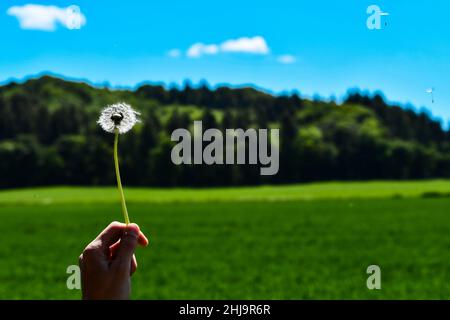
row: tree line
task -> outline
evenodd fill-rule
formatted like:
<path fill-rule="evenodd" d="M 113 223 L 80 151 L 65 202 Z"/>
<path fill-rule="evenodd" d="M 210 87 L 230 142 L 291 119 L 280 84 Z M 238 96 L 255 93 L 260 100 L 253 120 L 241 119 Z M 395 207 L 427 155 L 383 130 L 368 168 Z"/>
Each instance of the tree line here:
<path fill-rule="evenodd" d="M 221 186 L 292 183 L 325 180 L 450 178 L 450 134 L 425 111 L 418 112 L 410 108 L 387 104 L 380 94 L 369 95 L 356 91 L 350 93 L 342 104 L 330 101 L 304 99 L 297 93 L 276 96 L 251 88 L 211 88 L 205 83 L 195 86 L 187 83 L 181 88 L 156 85 L 143 85 L 135 90 L 113 90 L 107 87 L 94 87 L 84 83 L 68 81 L 47 76 L 20 83 L 10 83 L 0 87 L 0 188 L 6 188 L 41 185 L 110 185 L 115 183 L 112 156 L 113 136 L 102 131 L 96 123 L 101 108 L 114 102 L 125 101 L 141 112 L 141 122 L 132 131 L 121 137 L 120 149 L 121 169 L 126 185 L 145 186 Z M 275 176 L 260 176 L 258 165 L 173 165 L 170 156 L 174 143 L 170 139 L 171 132 L 179 127 L 192 130 L 193 120 L 202 120 L 204 128 L 280 128 L 280 170 Z"/>

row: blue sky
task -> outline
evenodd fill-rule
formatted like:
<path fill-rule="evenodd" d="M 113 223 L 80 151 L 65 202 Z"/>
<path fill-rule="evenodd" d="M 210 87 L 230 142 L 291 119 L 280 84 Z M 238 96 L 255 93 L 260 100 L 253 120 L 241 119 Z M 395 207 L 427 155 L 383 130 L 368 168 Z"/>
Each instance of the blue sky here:
<path fill-rule="evenodd" d="M 152 1 L 52 0 L 18 1 L 2 0 L 0 4 L 0 81 L 4 82 L 46 72 L 50 72 L 77 79 L 85 79 L 97 84 L 107 82 L 114 86 L 134 86 L 144 81 L 170 83 L 181 83 L 188 78 L 195 84 L 205 78 L 210 84 L 253 85 L 275 92 L 296 90 L 308 97 L 318 94 L 324 97 L 334 96 L 340 99 L 350 87 L 382 91 L 388 100 L 413 105 L 417 108 L 426 107 L 446 122 L 450 120 L 450 23 L 448 19 L 450 1 L 442 0 L 385 0 L 247 1 L 243 0 L 213 1 Z M 62 10 L 71 5 L 78 5 L 86 22 L 80 29 L 70 30 L 65 25 Z M 382 30 L 369 30 L 366 26 L 366 8 L 374 3 L 390 16 L 382 17 Z M 45 12 L 51 16 L 44 16 L 39 12 L 22 10 L 28 3 L 62 9 Z M 435 104 L 425 90 L 429 87 L 435 87 Z"/>

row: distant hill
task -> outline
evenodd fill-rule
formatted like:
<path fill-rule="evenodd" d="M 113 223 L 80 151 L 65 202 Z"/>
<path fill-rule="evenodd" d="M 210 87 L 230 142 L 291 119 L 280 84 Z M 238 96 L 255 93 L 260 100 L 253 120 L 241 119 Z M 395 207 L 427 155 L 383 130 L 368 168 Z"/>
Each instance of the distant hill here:
<path fill-rule="evenodd" d="M 182 88 L 166 88 L 159 85 L 144 85 L 134 90 L 112 90 L 46 76 L 20 83 L 10 83 L 0 87 L 0 183 L 1 188 L 56 184 L 102 185 L 115 183 L 112 165 L 112 136 L 101 131 L 96 123 L 99 111 L 106 105 L 120 101 L 129 103 L 142 113 L 142 123 L 122 138 L 120 149 L 124 182 L 128 185 L 187 186 L 242 185 L 288 183 L 321 180 L 412 179 L 450 177 L 450 135 L 430 115 L 387 104 L 380 95 L 367 96 L 357 92 L 351 93 L 343 104 L 304 99 L 295 94 L 275 96 L 250 88 L 235 89 L 224 87 L 213 89 L 204 84 L 195 87 L 187 85 Z M 170 133 L 177 128 L 192 128 L 192 120 L 202 120 L 205 128 L 280 128 L 280 172 L 274 176 L 259 176 L 259 165 L 190 165 L 176 166 L 170 162 L 170 152 L 174 143 L 170 141 Z"/>

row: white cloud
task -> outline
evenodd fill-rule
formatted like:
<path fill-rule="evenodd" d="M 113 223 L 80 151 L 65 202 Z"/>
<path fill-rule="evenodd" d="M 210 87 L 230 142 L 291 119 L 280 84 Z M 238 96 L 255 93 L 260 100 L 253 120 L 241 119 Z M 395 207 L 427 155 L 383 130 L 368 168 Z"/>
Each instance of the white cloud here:
<path fill-rule="evenodd" d="M 260 54 L 264 55 L 269 53 L 269 48 L 264 38 L 260 36 L 256 36 L 251 38 L 247 37 L 242 37 L 237 39 L 233 39 L 227 40 L 219 44 L 210 44 L 196 43 L 191 46 L 187 51 L 186 55 L 192 58 L 196 58 L 200 57 L 204 55 L 214 55 L 220 53 L 227 53 L 225 52 L 234 53 Z"/>
<path fill-rule="evenodd" d="M 297 59 L 296 58 L 295 56 L 287 54 L 283 55 L 281 55 L 277 57 L 278 62 L 282 63 L 283 64 L 290 64 L 295 63 Z"/>
<path fill-rule="evenodd" d="M 209 44 L 209 45 L 201 43 L 194 43 L 187 51 L 187 56 L 193 58 L 199 57 L 203 55 L 213 55 L 218 53 L 219 52 L 219 48 L 217 45 L 213 44 Z"/>
<path fill-rule="evenodd" d="M 179 49 L 173 49 L 169 51 L 168 50 L 167 55 L 172 58 L 177 58 L 181 56 L 181 50 Z"/>
<path fill-rule="evenodd" d="M 247 37 L 243 37 L 236 39 L 227 40 L 220 45 L 221 51 L 226 52 L 237 52 L 257 54 L 268 54 L 269 50 L 268 46 L 264 38 L 260 36 L 256 36 L 252 38 Z"/>
<path fill-rule="evenodd" d="M 86 22 L 86 18 L 80 10 L 78 6 L 71 6 L 64 8 L 51 5 L 50 6 L 30 4 L 27 4 L 23 6 L 15 6 L 11 7 L 7 10 L 7 14 L 15 17 L 19 20 L 20 28 L 25 29 L 47 31 L 55 31 L 58 24 L 59 24 L 69 29 L 80 29 Z"/>

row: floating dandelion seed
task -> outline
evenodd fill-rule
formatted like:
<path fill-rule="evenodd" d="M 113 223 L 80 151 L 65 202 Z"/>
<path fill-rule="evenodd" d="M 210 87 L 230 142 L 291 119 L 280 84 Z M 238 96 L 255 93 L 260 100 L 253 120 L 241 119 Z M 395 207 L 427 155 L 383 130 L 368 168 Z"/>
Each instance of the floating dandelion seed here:
<path fill-rule="evenodd" d="M 127 132 L 139 121 L 136 117 L 140 114 L 134 110 L 128 105 L 124 103 L 117 103 L 109 106 L 103 109 L 97 122 L 106 132 L 113 133 L 115 134 L 114 145 L 114 160 L 117 183 L 121 201 L 122 209 L 126 225 L 130 223 L 126 206 L 121 180 L 118 159 L 118 136 Z"/>
<path fill-rule="evenodd" d="M 426 93 L 427 93 L 431 95 L 432 103 L 434 103 L 434 88 L 428 88 L 427 90 L 426 88 Z"/>

